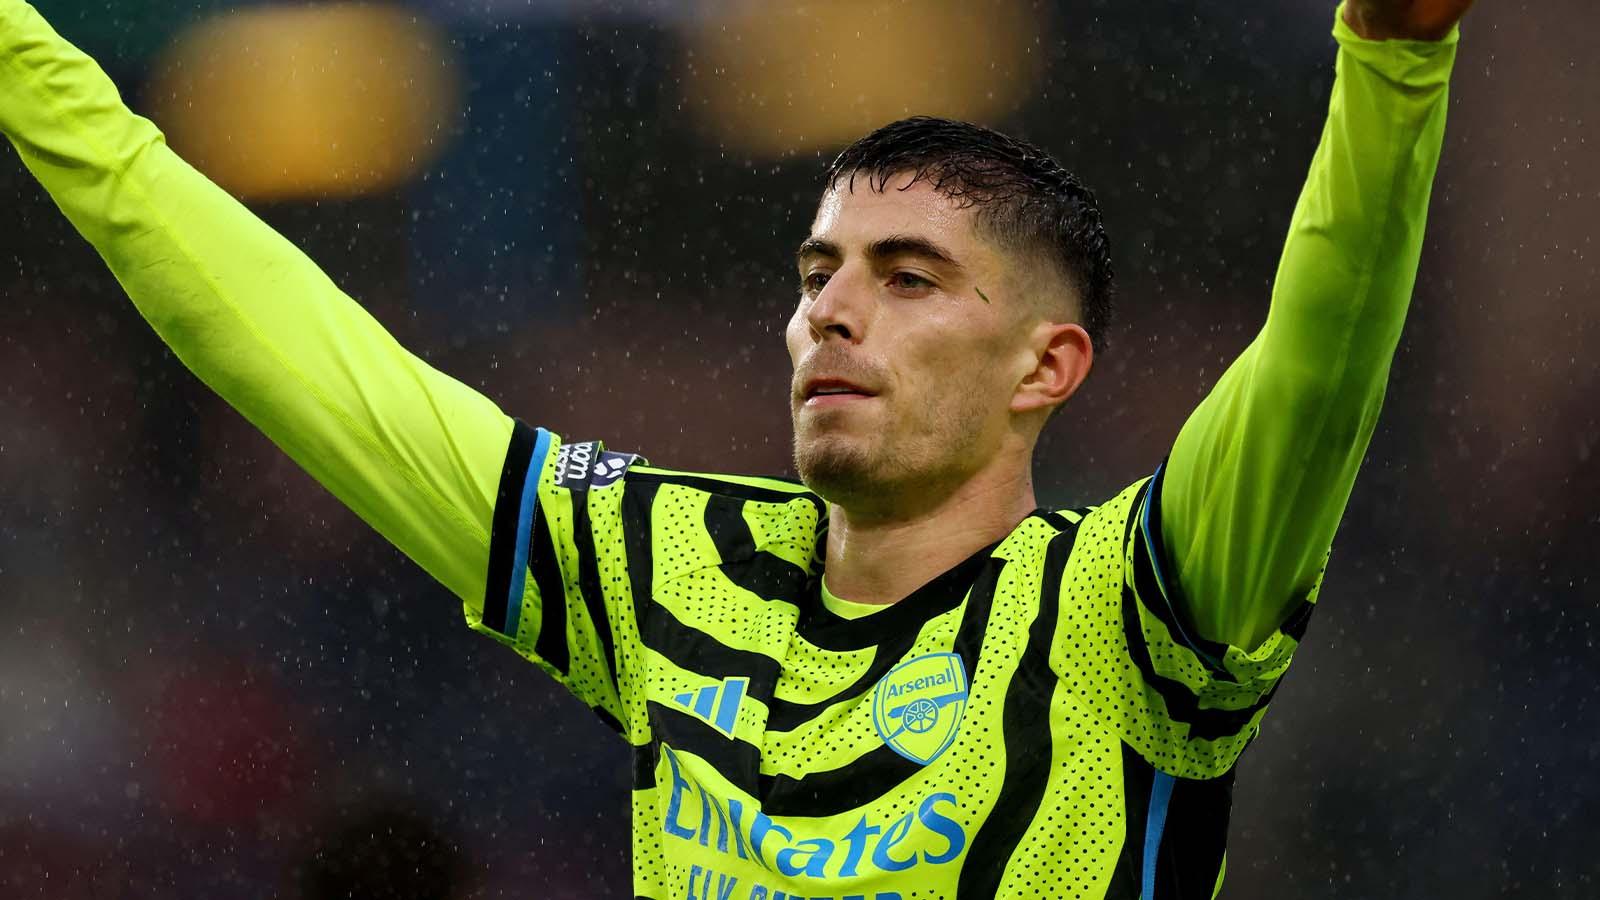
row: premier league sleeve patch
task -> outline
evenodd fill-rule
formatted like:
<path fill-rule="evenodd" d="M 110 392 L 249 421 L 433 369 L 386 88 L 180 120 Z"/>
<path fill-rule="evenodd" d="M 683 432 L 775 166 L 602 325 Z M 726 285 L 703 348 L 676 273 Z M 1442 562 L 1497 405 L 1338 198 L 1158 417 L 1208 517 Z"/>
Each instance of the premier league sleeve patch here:
<path fill-rule="evenodd" d="M 607 450 L 603 450 L 595 464 L 589 481 L 590 487 L 603 487 L 618 481 L 631 465 L 642 460 L 637 454 L 621 453 Z"/>
<path fill-rule="evenodd" d="M 561 445 L 557 451 L 555 484 L 570 491 L 579 492 L 610 485 L 621 479 L 629 467 L 636 462 L 646 462 L 639 455 L 605 450 L 602 443 L 595 440 Z"/>
<path fill-rule="evenodd" d="M 880 679 L 873 693 L 873 721 L 880 737 L 896 753 L 921 765 L 927 765 L 943 753 L 955 740 L 968 698 L 968 682 L 962 659 L 955 653 L 944 652 L 923 655 L 899 664 Z"/>

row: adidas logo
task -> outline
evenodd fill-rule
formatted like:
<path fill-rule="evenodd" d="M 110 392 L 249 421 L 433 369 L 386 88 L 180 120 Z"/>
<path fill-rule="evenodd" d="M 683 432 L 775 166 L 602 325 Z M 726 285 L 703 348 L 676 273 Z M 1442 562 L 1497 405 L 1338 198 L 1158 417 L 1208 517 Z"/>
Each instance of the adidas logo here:
<path fill-rule="evenodd" d="M 737 719 L 738 708 L 746 692 L 749 679 L 745 677 L 728 677 L 718 684 L 706 686 L 696 691 L 681 693 L 672 698 L 674 704 L 684 709 L 725 735 L 731 738 Z"/>

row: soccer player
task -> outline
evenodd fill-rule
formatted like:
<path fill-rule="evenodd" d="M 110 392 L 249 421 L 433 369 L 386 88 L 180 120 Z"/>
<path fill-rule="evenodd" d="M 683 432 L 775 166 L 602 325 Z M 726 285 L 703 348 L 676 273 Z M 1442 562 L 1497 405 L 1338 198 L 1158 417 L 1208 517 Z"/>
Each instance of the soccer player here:
<path fill-rule="evenodd" d="M 592 708 L 632 747 L 634 892 L 652 898 L 1210 897 L 1220 888 L 1233 773 L 1308 623 L 1327 553 L 1372 431 L 1415 276 L 1460 20 L 1471 0 L 1348 0 L 1334 20 L 1339 52 L 1329 118 L 1287 239 L 1266 325 L 1178 433 L 1165 464 L 1098 507 L 1038 509 L 1029 474 L 1039 430 L 1084 382 L 1108 318 L 1109 248 L 1092 195 L 1041 151 L 976 126 L 927 118 L 892 123 L 850 146 L 827 171 L 815 220 L 798 250 L 799 300 L 787 331 L 798 481 L 682 472 L 525 424 L 407 353 L 306 258 L 167 149 L 155 126 L 124 108 L 111 82 L 21 0 L 0 0 L 0 128 L 178 357 L 308 470 L 463 601 L 468 624 L 524 655 Z"/>

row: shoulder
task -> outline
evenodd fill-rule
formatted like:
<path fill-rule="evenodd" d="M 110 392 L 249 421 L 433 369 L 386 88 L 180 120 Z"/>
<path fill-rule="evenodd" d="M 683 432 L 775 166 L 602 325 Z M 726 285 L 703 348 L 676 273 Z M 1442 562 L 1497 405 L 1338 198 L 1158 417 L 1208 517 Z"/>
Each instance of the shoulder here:
<path fill-rule="evenodd" d="M 635 493 L 653 493 L 666 485 L 694 493 L 754 501 L 787 503 L 798 500 L 821 507 L 824 502 L 796 479 L 784 477 L 703 472 L 675 469 L 653 464 L 643 453 L 617 450 L 600 440 L 566 440 L 557 433 L 516 420 L 510 456 L 520 456 L 533 472 L 542 470 L 546 487 L 576 493 L 597 492 L 614 496 L 623 492 L 603 490 L 628 485 L 648 488 Z"/>
<path fill-rule="evenodd" d="M 657 533 L 701 536 L 718 546 L 720 559 L 725 562 L 765 549 L 807 567 L 826 521 L 826 503 L 797 480 L 781 477 L 675 470 L 644 464 L 631 467 L 628 478 L 628 490 Z"/>
<path fill-rule="evenodd" d="M 799 500 L 820 507 L 824 505 L 823 501 L 798 480 L 785 477 L 703 472 L 673 469 L 649 464 L 648 461 L 641 460 L 629 469 L 629 480 L 634 483 L 662 486 L 669 485 L 696 492 L 748 501 L 785 504 Z"/>
<path fill-rule="evenodd" d="M 1153 477 L 1147 476 L 1130 484 L 1103 503 L 1073 508 L 1051 510 L 1041 514 L 1061 530 L 1074 529 L 1087 529 L 1096 530 L 1121 528 L 1125 530 L 1135 524 L 1145 505 L 1145 499 L 1153 484 Z"/>
<path fill-rule="evenodd" d="M 655 560 L 657 577 L 669 579 L 711 567 L 739 567 L 740 583 L 764 585 L 756 592 L 775 597 L 771 574 L 791 588 L 796 578 L 803 580 L 818 564 L 826 518 L 826 502 L 799 482 L 788 478 L 676 470 L 643 464 L 631 467 L 624 491 L 636 516 L 659 550 Z"/>

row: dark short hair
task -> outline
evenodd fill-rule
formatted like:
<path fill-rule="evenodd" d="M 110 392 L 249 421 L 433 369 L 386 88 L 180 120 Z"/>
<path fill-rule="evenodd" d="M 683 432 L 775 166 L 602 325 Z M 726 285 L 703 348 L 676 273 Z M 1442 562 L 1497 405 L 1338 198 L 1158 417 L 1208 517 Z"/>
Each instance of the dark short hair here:
<path fill-rule="evenodd" d="M 1099 350 L 1111 319 L 1113 274 L 1108 237 L 1093 193 L 1050 155 L 1032 145 L 970 123 L 920 115 L 887 124 L 851 144 L 826 169 L 824 185 L 831 190 L 845 180 L 852 189 L 856 175 L 865 175 L 871 188 L 881 191 L 893 176 L 910 172 L 913 184 L 922 181 L 959 203 L 978 207 L 978 224 L 1009 246 L 1044 254 L 1068 277 L 1081 302 L 1081 323 Z"/>

